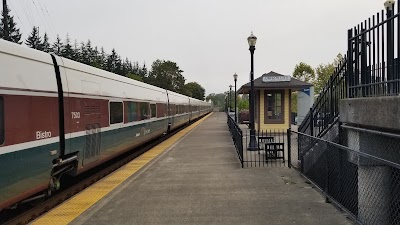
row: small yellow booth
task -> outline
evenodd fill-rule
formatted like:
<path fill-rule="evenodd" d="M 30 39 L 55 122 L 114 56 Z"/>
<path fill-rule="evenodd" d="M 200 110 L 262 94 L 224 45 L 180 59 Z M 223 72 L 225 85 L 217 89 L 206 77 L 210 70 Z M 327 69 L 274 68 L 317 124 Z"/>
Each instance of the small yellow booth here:
<path fill-rule="evenodd" d="M 278 74 L 278 73 L 272 71 L 254 80 L 255 100 L 255 129 L 262 131 L 284 130 L 289 129 L 292 121 L 291 114 L 291 96 L 293 91 L 301 90 L 312 87 L 312 84 L 301 81 L 290 76 Z M 251 85 L 250 82 L 241 87 L 238 92 L 240 94 L 249 94 Z"/>

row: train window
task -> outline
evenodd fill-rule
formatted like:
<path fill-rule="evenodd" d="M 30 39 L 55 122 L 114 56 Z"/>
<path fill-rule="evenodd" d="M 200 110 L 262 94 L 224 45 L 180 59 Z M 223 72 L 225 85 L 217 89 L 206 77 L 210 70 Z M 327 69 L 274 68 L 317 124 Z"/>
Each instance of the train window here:
<path fill-rule="evenodd" d="M 152 104 L 150 105 L 151 113 L 151 117 L 153 118 L 157 117 L 156 104 Z"/>
<path fill-rule="evenodd" d="M 166 104 L 161 103 L 157 103 L 157 108 L 156 106 L 157 112 L 157 116 L 158 118 L 163 117 L 167 116 L 166 115 Z"/>
<path fill-rule="evenodd" d="M 170 116 L 177 114 L 176 113 L 175 109 L 175 105 L 174 104 L 170 104 L 169 107 L 170 112 Z"/>
<path fill-rule="evenodd" d="M 110 124 L 122 123 L 123 121 L 123 103 L 121 102 L 110 102 L 110 108 L 109 106 L 110 112 Z"/>
<path fill-rule="evenodd" d="M 136 102 L 127 102 L 127 115 L 128 113 L 127 118 L 129 123 L 130 122 L 137 121 L 138 119 L 138 107 Z"/>
<path fill-rule="evenodd" d="M 0 144 L 1 146 L 4 142 L 5 137 L 4 120 L 4 102 L 3 97 L 0 97 Z"/>
<path fill-rule="evenodd" d="M 149 103 L 142 102 L 141 104 L 140 102 L 140 120 L 145 120 L 150 118 L 149 105 Z"/>

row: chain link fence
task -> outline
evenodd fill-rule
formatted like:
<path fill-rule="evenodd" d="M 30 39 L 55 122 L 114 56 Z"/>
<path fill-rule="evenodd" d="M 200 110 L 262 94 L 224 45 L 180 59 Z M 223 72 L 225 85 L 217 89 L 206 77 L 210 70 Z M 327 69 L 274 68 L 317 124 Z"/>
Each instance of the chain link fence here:
<path fill-rule="evenodd" d="M 343 134 L 347 140 L 348 147 L 314 137 L 302 133 L 292 132 L 291 139 L 292 152 L 297 152 L 298 156 L 298 161 L 293 157 L 292 165 L 298 168 L 304 176 L 308 179 L 324 193 L 331 202 L 335 203 L 350 215 L 356 221 L 361 224 L 377 224 L 381 225 L 392 224 L 400 224 L 400 165 L 398 159 L 400 144 L 400 139 L 383 135 L 379 136 L 375 134 L 363 132 L 355 132 L 354 130 L 346 129 Z"/>

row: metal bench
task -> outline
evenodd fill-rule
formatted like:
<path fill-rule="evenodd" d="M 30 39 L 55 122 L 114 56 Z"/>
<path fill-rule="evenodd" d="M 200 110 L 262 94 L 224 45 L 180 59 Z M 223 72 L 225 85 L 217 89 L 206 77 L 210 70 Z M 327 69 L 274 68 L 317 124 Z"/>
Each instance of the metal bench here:
<path fill-rule="evenodd" d="M 274 141 L 274 137 L 272 136 L 258 136 L 258 148 L 261 149 L 262 149 L 263 143 L 265 144 L 266 143 L 273 143 Z M 261 143 L 261 148 L 260 146 Z"/>
<path fill-rule="evenodd" d="M 250 128 L 250 121 L 242 121 L 242 125 L 243 124 L 247 125 L 248 128 Z"/>
<path fill-rule="evenodd" d="M 272 142 L 270 143 L 265 143 L 265 153 L 266 160 L 271 159 L 283 159 L 283 162 L 285 162 L 284 153 L 284 143 L 278 143 Z"/>

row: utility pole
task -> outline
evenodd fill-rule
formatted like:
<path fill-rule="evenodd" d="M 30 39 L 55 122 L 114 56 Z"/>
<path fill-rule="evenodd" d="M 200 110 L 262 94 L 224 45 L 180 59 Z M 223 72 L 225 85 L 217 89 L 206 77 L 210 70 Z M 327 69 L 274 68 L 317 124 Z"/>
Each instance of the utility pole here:
<path fill-rule="evenodd" d="M 7 6 L 6 0 L 3 0 L 3 13 L 4 29 L 4 40 L 9 40 L 9 35 L 8 24 L 7 11 L 8 13 Z"/>

